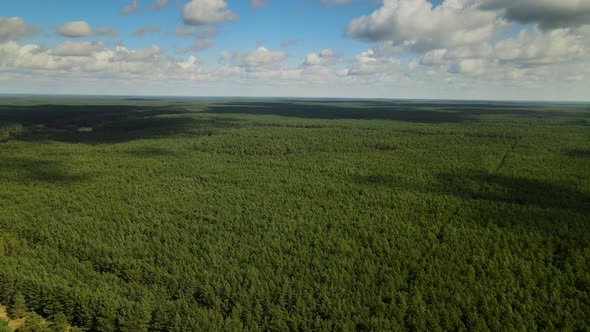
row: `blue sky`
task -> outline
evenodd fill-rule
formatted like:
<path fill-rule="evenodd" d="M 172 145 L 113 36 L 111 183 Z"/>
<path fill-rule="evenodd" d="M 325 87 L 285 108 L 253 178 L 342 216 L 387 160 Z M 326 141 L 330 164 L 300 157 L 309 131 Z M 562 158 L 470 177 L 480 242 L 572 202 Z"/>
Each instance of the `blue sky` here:
<path fill-rule="evenodd" d="M 66 0 L 3 0 L 0 16 L 0 74 L 0 93 L 63 93 L 195 95 L 316 96 L 347 97 L 489 99 L 549 99 L 584 100 L 589 89 L 590 3 L 574 0 L 524 0 L 517 2 L 502 0 L 356 0 L 163 0 L 157 10 L 152 8 L 156 0 L 105 0 L 98 2 Z"/>
<path fill-rule="evenodd" d="M 303 57 L 310 50 L 316 50 L 325 48 L 328 40 L 331 47 L 349 55 L 353 55 L 365 49 L 367 44 L 346 37 L 344 31 L 345 26 L 351 19 L 370 12 L 379 4 L 369 1 L 357 1 L 346 6 L 322 5 L 318 0 L 281 0 L 262 8 L 253 11 L 250 3 L 244 0 L 234 1 L 229 0 L 230 8 L 241 17 L 239 21 L 225 22 L 215 25 L 220 31 L 215 41 L 215 47 L 197 53 L 200 57 L 215 60 L 222 50 L 240 50 L 256 47 L 259 42 L 263 42 L 265 46 L 279 48 L 284 40 L 303 40 L 288 49 L 294 57 Z M 172 51 L 179 47 L 185 47 L 191 45 L 191 38 L 174 38 L 174 29 L 184 25 L 181 16 L 181 8 L 184 2 L 169 2 L 167 6 L 159 10 L 150 9 L 151 1 L 138 1 L 138 12 L 123 16 L 120 11 L 128 2 L 117 0 L 104 0 L 97 2 L 70 0 L 51 1 L 41 0 L 4 0 L 2 15 L 8 17 L 19 16 L 41 28 L 45 33 L 32 36 L 26 42 L 47 43 L 58 43 L 67 39 L 52 32 L 66 21 L 84 20 L 93 26 L 103 26 L 119 30 L 120 34 L 117 38 L 94 37 L 87 40 L 111 40 L 121 41 L 126 45 L 133 48 L 148 47 L 154 43 Z M 138 37 L 131 35 L 134 29 L 152 25 L 161 25 L 161 32 Z"/>

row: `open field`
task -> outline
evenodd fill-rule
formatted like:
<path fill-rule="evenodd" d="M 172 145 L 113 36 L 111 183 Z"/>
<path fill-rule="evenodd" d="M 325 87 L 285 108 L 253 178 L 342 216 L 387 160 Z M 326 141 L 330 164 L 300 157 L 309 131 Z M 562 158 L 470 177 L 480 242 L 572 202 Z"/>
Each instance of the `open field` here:
<path fill-rule="evenodd" d="M 0 302 L 10 306 L 17 296 L 24 296 L 27 309 L 50 319 L 62 312 L 73 326 L 100 331 L 297 330 L 433 330 L 590 330 L 590 105 L 472 102 L 223 99 L 9 98 L 0 98 Z"/>

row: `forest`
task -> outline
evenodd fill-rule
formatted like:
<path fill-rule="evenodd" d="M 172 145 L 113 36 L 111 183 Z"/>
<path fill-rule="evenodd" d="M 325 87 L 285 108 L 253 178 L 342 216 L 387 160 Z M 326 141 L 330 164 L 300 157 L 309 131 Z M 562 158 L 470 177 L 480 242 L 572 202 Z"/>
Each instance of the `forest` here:
<path fill-rule="evenodd" d="M 0 103 L 0 331 L 530 331 L 539 330 L 590 331 L 590 104 L 560 103 L 396 100 L 86 97 L 3 97 Z"/>

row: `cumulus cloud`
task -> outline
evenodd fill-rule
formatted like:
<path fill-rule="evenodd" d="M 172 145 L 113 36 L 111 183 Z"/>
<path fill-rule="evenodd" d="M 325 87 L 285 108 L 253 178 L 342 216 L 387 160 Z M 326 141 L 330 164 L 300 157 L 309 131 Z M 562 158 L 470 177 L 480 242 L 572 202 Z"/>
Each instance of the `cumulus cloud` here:
<path fill-rule="evenodd" d="M 512 0 L 483 0 L 480 6 L 483 9 L 503 11 L 505 18 L 509 20 L 524 23 L 535 23 L 544 29 L 551 29 L 565 27 L 572 27 L 590 23 L 590 1 L 582 0 L 520 0 L 516 1 Z"/>
<path fill-rule="evenodd" d="M 436 7 L 426 0 L 383 0 L 382 6 L 369 15 L 360 17 L 352 20 L 347 27 L 347 34 L 355 38 L 372 42 L 388 41 L 398 46 L 404 46 L 414 51 L 421 52 L 444 47 L 480 43 L 491 38 L 493 34 L 496 17 L 495 13 L 478 10 L 475 6 L 466 4 L 467 0 L 448 0 Z"/>
<path fill-rule="evenodd" d="M 215 42 L 209 38 L 218 35 L 218 30 L 214 27 L 209 26 L 205 27 L 202 27 L 198 29 L 194 28 L 188 29 L 178 29 L 174 32 L 177 36 L 182 37 L 189 35 L 194 35 L 195 37 L 193 43 L 189 47 L 183 48 L 177 48 L 175 53 L 181 53 L 196 52 L 204 50 L 213 47 L 215 44 Z"/>
<path fill-rule="evenodd" d="M 41 46 L 32 44 L 20 45 L 14 41 L 8 41 L 10 42 L 3 43 L 0 48 L 0 71 L 7 72 L 28 73 L 42 71 L 53 71 L 69 67 L 66 63 L 66 61 L 60 61 L 62 57 L 55 57 L 51 55 L 49 50 L 43 49 Z"/>
<path fill-rule="evenodd" d="M 485 44 L 474 47 L 462 47 L 451 49 L 440 49 L 432 50 L 424 54 L 421 64 L 428 66 L 455 66 L 456 70 L 458 63 L 474 64 L 476 60 L 498 65 L 511 64 L 520 67 L 546 66 L 562 63 L 569 63 L 577 61 L 590 60 L 590 46 L 583 31 L 566 28 L 547 31 L 537 28 L 532 30 L 523 30 L 516 36 L 500 40 L 494 44 Z M 453 70 L 458 73 L 463 71 Z"/>
<path fill-rule="evenodd" d="M 356 61 L 348 70 L 347 75 L 381 77 L 388 73 L 399 73 L 397 55 L 410 51 L 421 55 L 421 61 L 414 60 L 407 66 L 408 72 L 402 75 L 414 78 L 418 76 L 454 80 L 478 79 L 490 82 L 541 82 L 546 79 L 562 80 L 566 77 L 589 77 L 584 71 L 578 70 L 579 75 L 573 75 L 575 67 L 582 68 L 590 66 L 590 21 L 588 17 L 589 2 L 576 0 L 525 0 L 519 1 L 497 0 L 446 0 L 436 6 L 425 0 L 383 0 L 379 8 L 368 15 L 353 19 L 347 26 L 347 35 L 372 43 L 372 47 L 357 56 Z M 503 33 L 515 28 L 521 29 L 518 34 L 508 37 Z M 532 24 L 526 27 L 520 24 Z"/>
<path fill-rule="evenodd" d="M 485 59 L 488 61 L 494 61 L 495 59 L 493 46 L 490 44 L 467 46 L 450 49 L 436 49 L 425 53 L 420 62 L 421 65 L 430 66 L 447 66 L 452 63 L 455 62 L 468 59 Z"/>
<path fill-rule="evenodd" d="M 147 26 L 134 29 L 132 33 L 135 36 L 142 36 L 149 32 L 154 33 L 159 33 L 161 30 L 161 26 L 159 25 L 150 25 L 152 26 Z"/>
<path fill-rule="evenodd" d="M 195 33 L 196 29 L 193 27 L 185 28 L 187 27 L 176 27 L 174 31 L 174 35 L 177 37 L 184 37 L 192 35 Z"/>
<path fill-rule="evenodd" d="M 447 49 L 437 49 L 426 52 L 422 59 L 421 64 L 429 66 L 433 66 L 444 65 L 448 63 L 447 55 L 448 51 Z"/>
<path fill-rule="evenodd" d="M 398 59 L 380 54 L 378 49 L 370 48 L 366 51 L 361 53 L 356 56 L 356 64 L 352 68 L 348 69 L 347 74 L 356 76 L 361 75 L 374 75 L 372 74 L 386 75 L 399 67 L 401 62 Z"/>
<path fill-rule="evenodd" d="M 46 77 L 59 77 L 63 82 L 74 81 L 102 82 L 111 86 L 123 82 L 128 83 L 135 80 L 169 87 L 176 82 L 181 85 L 194 84 L 207 88 L 221 84 L 225 86 L 252 88 L 259 92 L 269 88 L 289 94 L 303 87 L 303 94 L 326 95 L 325 87 L 329 87 L 338 96 L 365 96 L 369 93 L 376 93 L 370 96 L 395 96 L 400 88 L 415 92 L 421 89 L 440 92 L 436 97 L 507 96 L 488 93 L 495 87 L 504 87 L 505 91 L 522 91 L 514 88 L 546 86 L 548 80 L 553 84 L 573 84 L 578 90 L 588 82 L 590 70 L 579 70 L 590 67 L 577 65 L 571 60 L 546 65 L 532 66 L 520 66 L 522 55 L 503 55 L 506 59 L 500 61 L 496 48 L 479 53 L 468 48 L 432 51 L 432 55 L 439 54 L 439 61 L 428 66 L 415 61 L 406 65 L 389 54 L 387 47 L 373 46 L 352 59 L 313 65 L 303 65 L 303 58 L 299 65 L 289 66 L 286 62 L 287 54 L 260 47 L 251 51 L 222 52 L 221 56 L 223 65 L 204 67 L 198 58 L 192 55 L 180 58 L 169 55 L 157 45 L 141 49 L 131 49 L 121 45 L 112 47 L 99 43 L 67 41 L 54 47 L 50 47 L 31 44 L 21 45 L 15 41 L 0 43 L 0 70 L 5 78 L 13 76 L 15 80 L 29 77 L 39 81 Z M 525 37 L 516 36 L 512 39 L 517 42 L 516 47 L 526 49 L 524 41 L 547 36 L 549 32 L 538 29 Z M 580 55 L 575 60 L 587 65 L 589 56 Z M 318 57 L 335 55 L 333 51 L 316 52 Z M 580 32 L 576 32 L 580 38 L 587 38 Z M 409 96 L 424 97 L 422 93 Z M 474 91 L 483 93 L 478 95 Z"/>
<path fill-rule="evenodd" d="M 448 71 L 452 73 L 457 73 L 471 75 L 483 75 L 486 71 L 486 64 L 485 60 L 481 59 L 465 59 L 451 65 Z"/>
<path fill-rule="evenodd" d="M 51 49 L 49 53 L 54 56 L 65 57 L 75 56 L 82 57 L 87 57 L 104 50 L 104 43 L 100 42 L 80 42 L 64 41 L 64 42 Z"/>
<path fill-rule="evenodd" d="M 25 22 L 22 18 L 18 17 L 13 17 L 9 18 L 0 16 L 0 43 L 5 41 L 18 40 L 30 36 L 38 31 L 39 29 Z"/>
<path fill-rule="evenodd" d="M 200 60 L 196 57 L 192 55 L 188 57 L 187 61 L 179 62 L 178 61 L 178 66 L 183 69 L 186 70 L 190 70 L 190 69 L 198 67 L 200 64 Z"/>
<path fill-rule="evenodd" d="M 203 27 L 197 30 L 197 33 L 196 33 L 198 37 L 212 37 L 218 35 L 219 31 L 218 29 L 212 26 L 207 26 L 209 27 Z"/>
<path fill-rule="evenodd" d="M 120 10 L 123 15 L 128 15 L 132 13 L 138 13 L 139 9 L 138 8 L 137 0 L 131 0 L 131 2 Z"/>
<path fill-rule="evenodd" d="M 313 52 L 306 55 L 300 64 L 294 68 L 281 68 L 281 74 L 276 76 L 283 80 L 293 80 L 307 83 L 308 84 L 327 84 L 334 83 L 334 79 L 343 80 L 347 79 L 348 72 L 349 71 L 342 67 L 346 61 L 342 56 L 331 49 L 326 48 L 317 52 Z"/>
<path fill-rule="evenodd" d="M 149 47 L 133 50 L 128 49 L 123 47 L 118 47 L 117 50 L 118 52 L 115 54 L 114 59 L 117 62 L 149 62 L 153 63 L 162 61 L 167 59 L 168 57 L 164 51 L 157 45 L 153 45 Z"/>
<path fill-rule="evenodd" d="M 198 52 L 212 47 L 215 45 L 214 41 L 208 38 L 204 37 L 196 37 L 193 43 L 193 44 L 188 47 L 184 48 L 178 48 L 176 49 L 176 53 L 181 53 Z"/>
<path fill-rule="evenodd" d="M 231 11 L 224 0 L 192 0 L 183 6 L 182 17 L 185 24 L 194 26 L 212 24 L 227 21 L 237 20 L 239 16 Z"/>
<path fill-rule="evenodd" d="M 119 35 L 119 31 L 115 29 L 112 29 L 103 27 L 99 27 L 95 30 L 95 34 L 97 35 L 106 36 L 117 36 Z"/>
<path fill-rule="evenodd" d="M 191 79 L 197 77 L 201 71 L 198 60 L 194 57 L 190 57 L 186 60 L 170 57 L 158 46 L 153 46 L 141 49 L 130 49 L 123 46 L 118 46 L 113 49 L 106 48 L 102 43 L 82 42 L 78 43 L 67 41 L 52 48 L 47 48 L 34 44 L 20 45 L 16 42 L 12 41 L 3 44 L 0 48 L 0 71 L 22 75 L 27 74 L 38 76 L 47 73 L 78 78 L 88 77 L 93 78 L 99 77 L 111 79 L 164 79 L 168 80 L 183 79 Z"/>
<path fill-rule="evenodd" d="M 518 36 L 499 41 L 495 46 L 495 55 L 498 60 L 505 62 L 515 62 L 524 66 L 553 64 L 558 63 L 567 62 L 582 58 L 590 58 L 590 47 L 584 40 L 584 36 L 578 32 L 572 31 L 569 29 L 558 29 L 545 32 L 538 29 L 530 31 L 522 30 Z"/>
<path fill-rule="evenodd" d="M 115 29 L 111 29 L 104 27 L 100 27 L 95 30 L 90 26 L 90 24 L 84 21 L 70 21 L 72 22 L 67 22 L 57 28 L 56 31 L 60 36 L 64 37 L 73 38 L 86 37 L 95 35 L 104 36 L 116 36 L 120 33 Z"/>
<path fill-rule="evenodd" d="M 287 53 L 279 51 L 272 51 L 262 46 L 253 51 L 244 51 L 232 52 L 226 51 L 222 52 L 221 57 L 222 61 L 229 64 L 247 69 L 248 70 L 253 70 L 273 68 L 279 67 L 283 61 L 288 57 Z"/>
<path fill-rule="evenodd" d="M 307 55 L 302 65 L 309 66 L 322 66 L 327 65 L 339 60 L 339 58 L 333 50 L 329 49 L 324 49 L 317 53 L 311 53 Z"/>
<path fill-rule="evenodd" d="M 156 0 L 156 2 L 151 5 L 150 8 L 152 8 L 154 10 L 158 10 L 163 8 L 166 7 L 169 1 L 170 0 Z"/>
<path fill-rule="evenodd" d="M 57 28 L 57 33 L 64 37 L 69 37 L 73 38 L 90 36 L 94 34 L 94 32 L 90 25 L 84 21 L 73 21 L 65 23 L 61 26 Z"/>

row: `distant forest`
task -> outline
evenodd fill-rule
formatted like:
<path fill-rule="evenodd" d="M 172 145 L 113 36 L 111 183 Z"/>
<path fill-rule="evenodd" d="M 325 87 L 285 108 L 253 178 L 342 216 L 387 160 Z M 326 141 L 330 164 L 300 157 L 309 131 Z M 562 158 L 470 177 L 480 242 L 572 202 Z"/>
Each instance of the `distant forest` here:
<path fill-rule="evenodd" d="M 0 305 L 0 331 L 385 331 L 590 331 L 590 104 L 337 100 L 224 99 L 0 98 Z"/>

